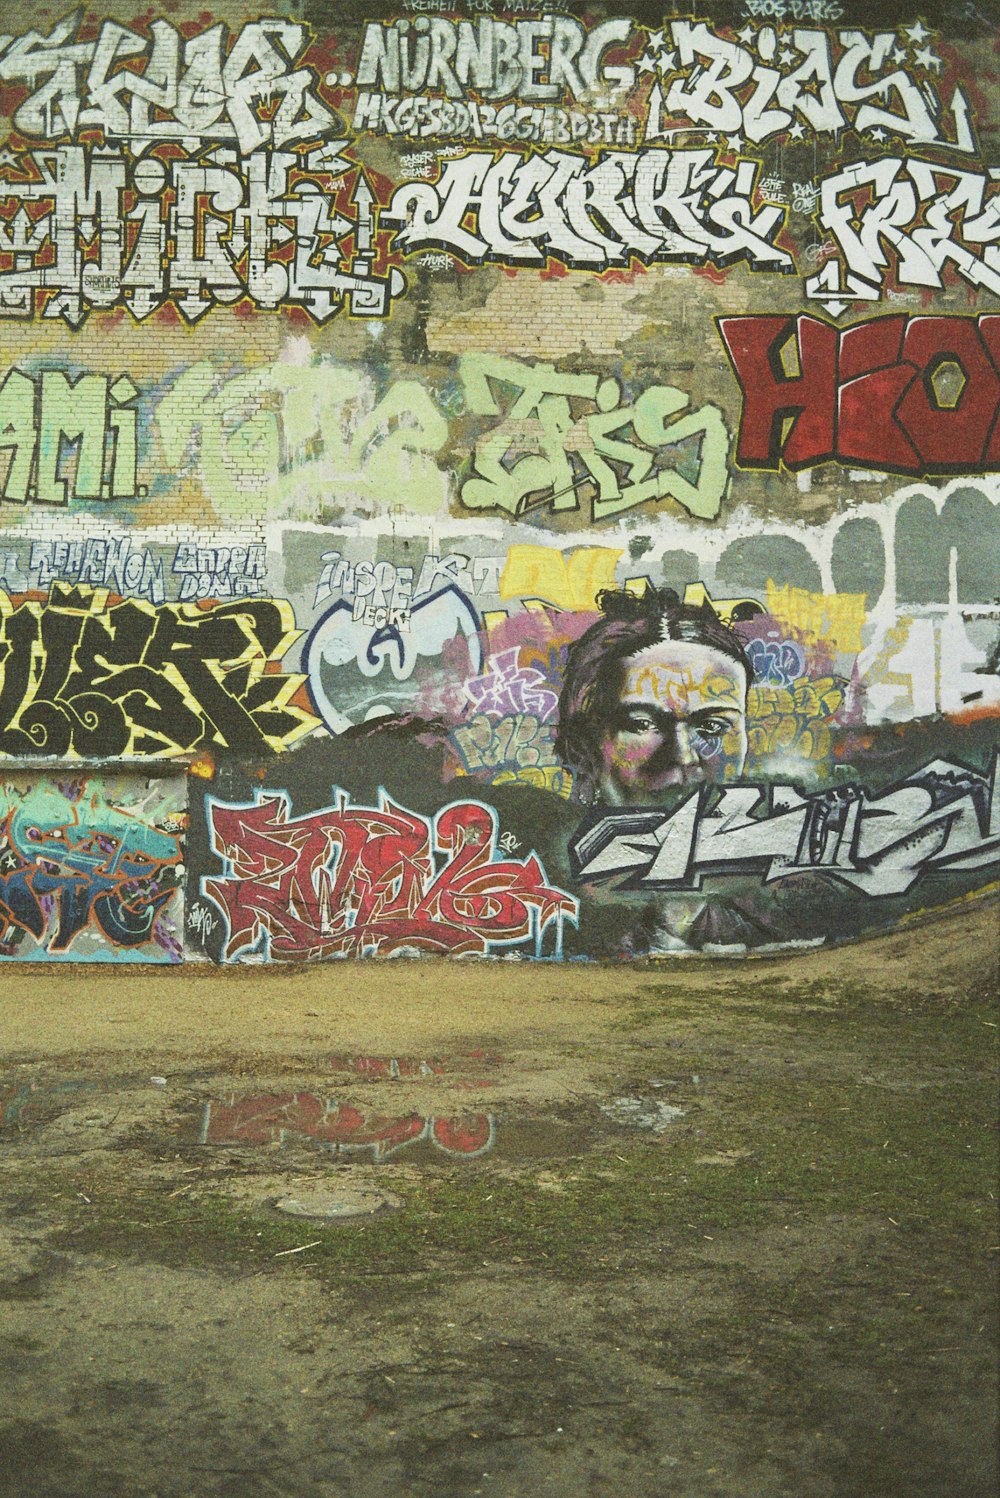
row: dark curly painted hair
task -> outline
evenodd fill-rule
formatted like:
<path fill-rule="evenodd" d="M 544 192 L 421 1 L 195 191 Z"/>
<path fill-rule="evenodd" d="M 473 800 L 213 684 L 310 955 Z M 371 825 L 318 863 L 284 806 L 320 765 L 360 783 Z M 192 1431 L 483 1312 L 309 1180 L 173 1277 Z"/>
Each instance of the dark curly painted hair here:
<path fill-rule="evenodd" d="M 603 590 L 596 601 L 603 616 L 569 647 L 559 703 L 559 724 L 555 742 L 556 754 L 576 771 L 576 787 L 584 800 L 592 796 L 600 775 L 600 747 L 619 700 L 625 673 L 624 662 L 636 653 L 664 639 L 684 640 L 708 646 L 732 658 L 743 668 L 748 686 L 754 671 L 737 634 L 719 618 L 709 604 L 684 604 L 674 590 L 648 588 L 642 596 L 626 590 Z"/>

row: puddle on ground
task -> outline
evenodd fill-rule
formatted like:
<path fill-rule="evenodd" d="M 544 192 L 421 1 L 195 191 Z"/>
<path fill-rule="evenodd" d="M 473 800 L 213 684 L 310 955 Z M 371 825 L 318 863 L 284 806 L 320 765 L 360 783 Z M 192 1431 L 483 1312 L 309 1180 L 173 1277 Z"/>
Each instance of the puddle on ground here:
<path fill-rule="evenodd" d="M 123 1148 L 155 1153 L 165 1149 L 321 1151 L 345 1161 L 374 1165 L 397 1161 L 430 1167 L 499 1157 L 512 1164 L 579 1157 L 598 1149 L 623 1128 L 663 1136 L 683 1119 L 689 1109 L 655 1094 L 682 1084 L 652 1078 L 631 1092 L 627 1081 L 621 1094 L 549 1107 L 505 1102 L 497 1107 L 431 1110 L 421 1095 L 422 1108 L 386 1107 L 397 1082 L 444 1086 L 457 1070 L 499 1068 L 503 1058 L 483 1050 L 442 1057 L 342 1055 L 329 1058 L 330 1069 L 345 1074 L 345 1096 L 329 1096 L 322 1082 L 291 1089 L 265 1079 L 242 1090 L 204 1072 L 183 1075 L 148 1072 L 102 1079 L 34 1075 L 0 1078 L 0 1123 L 7 1147 L 45 1154 Z M 369 1093 L 367 1083 L 389 1084 Z"/>
<path fill-rule="evenodd" d="M 392 1192 L 375 1187 L 341 1182 L 333 1188 L 317 1188 L 314 1183 L 308 1183 L 293 1192 L 267 1199 L 264 1206 L 280 1214 L 324 1223 L 378 1215 L 391 1211 L 401 1210 L 405 1205 L 404 1199 Z M 293 1253 L 303 1250 L 293 1249 L 284 1252 Z"/>

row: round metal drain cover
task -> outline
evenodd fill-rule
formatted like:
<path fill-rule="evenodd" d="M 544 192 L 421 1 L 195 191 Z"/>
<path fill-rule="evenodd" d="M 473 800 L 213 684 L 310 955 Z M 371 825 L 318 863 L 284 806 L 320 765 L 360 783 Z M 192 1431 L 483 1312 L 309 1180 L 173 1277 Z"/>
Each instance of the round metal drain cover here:
<path fill-rule="evenodd" d="M 403 1208 L 403 1199 L 390 1192 L 373 1187 L 344 1185 L 333 1189 L 302 1190 L 272 1199 L 273 1207 L 284 1214 L 310 1219 L 340 1219 L 374 1215 L 383 1212 Z"/>

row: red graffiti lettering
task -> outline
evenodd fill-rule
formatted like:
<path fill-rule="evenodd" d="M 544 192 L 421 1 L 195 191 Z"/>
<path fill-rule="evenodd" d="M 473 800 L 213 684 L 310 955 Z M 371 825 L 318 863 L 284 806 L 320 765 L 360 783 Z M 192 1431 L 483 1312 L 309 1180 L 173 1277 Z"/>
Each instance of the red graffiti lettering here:
<path fill-rule="evenodd" d="M 919 475 L 1000 471 L 1000 316 L 878 316 L 841 330 L 814 316 L 740 316 L 718 318 L 719 330 L 740 386 L 743 402 L 736 457 L 742 467 L 798 470 L 834 459 L 849 465 Z"/>
<path fill-rule="evenodd" d="M 577 900 L 550 886 L 538 858 L 496 860 L 497 816 L 478 802 L 453 803 L 430 820 L 396 806 L 383 794 L 378 807 L 350 807 L 346 796 L 324 811 L 290 819 L 288 797 L 262 794 L 253 805 L 231 805 L 208 801 L 213 848 L 225 862 L 224 876 L 203 879 L 203 891 L 224 911 L 229 929 L 224 958 L 261 948 L 273 959 L 300 960 L 340 956 L 386 955 L 404 949 L 450 955 L 479 954 L 534 938 L 538 950 L 547 924 L 555 922 L 560 950 L 562 918 L 576 919 Z"/>

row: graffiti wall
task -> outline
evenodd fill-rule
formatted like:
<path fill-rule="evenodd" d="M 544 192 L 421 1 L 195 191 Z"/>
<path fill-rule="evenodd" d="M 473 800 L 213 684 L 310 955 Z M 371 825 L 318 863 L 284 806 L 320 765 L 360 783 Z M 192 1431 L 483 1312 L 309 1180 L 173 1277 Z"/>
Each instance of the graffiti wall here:
<path fill-rule="evenodd" d="M 1000 31 L 985 6 L 845 0 L 718 0 L 709 14 L 661 4 L 304 0 L 263 11 L 239 4 L 24 13 L 0 0 L 0 590 L 1 954 L 8 958 L 275 961 L 420 955 L 547 960 L 755 951 L 857 937 L 992 886 L 1000 858 Z"/>

